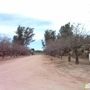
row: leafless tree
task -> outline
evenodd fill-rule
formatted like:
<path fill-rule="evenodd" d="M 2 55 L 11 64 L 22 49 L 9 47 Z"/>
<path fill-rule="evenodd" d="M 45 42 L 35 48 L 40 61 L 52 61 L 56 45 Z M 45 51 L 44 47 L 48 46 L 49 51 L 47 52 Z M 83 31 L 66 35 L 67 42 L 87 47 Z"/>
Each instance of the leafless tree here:
<path fill-rule="evenodd" d="M 6 56 L 9 50 L 10 40 L 11 39 L 5 36 L 1 37 L 0 38 L 0 50 L 2 54 L 2 58 L 4 58 L 5 54 Z"/>
<path fill-rule="evenodd" d="M 76 62 L 74 63 L 79 64 L 78 51 L 78 49 L 82 47 L 84 44 L 83 39 L 84 41 L 84 32 L 83 34 L 84 29 L 80 24 L 76 24 L 76 26 L 73 26 L 73 31 L 74 35 L 73 36 L 69 38 L 69 45 L 71 45 L 72 49 L 75 54 Z"/>

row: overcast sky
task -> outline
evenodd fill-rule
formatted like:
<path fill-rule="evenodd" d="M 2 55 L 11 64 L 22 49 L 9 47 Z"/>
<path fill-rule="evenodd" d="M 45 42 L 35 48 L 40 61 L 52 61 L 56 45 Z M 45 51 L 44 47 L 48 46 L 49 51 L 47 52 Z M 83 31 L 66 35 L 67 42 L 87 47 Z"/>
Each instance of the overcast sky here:
<path fill-rule="evenodd" d="M 34 30 L 35 35 L 34 38 L 35 39 L 37 40 L 31 44 L 30 47 L 37 49 L 42 49 L 41 40 L 42 38 L 43 40 L 43 35 L 45 30 L 48 29 L 56 30 L 58 32 L 61 26 L 69 22 L 79 22 L 86 23 L 88 26 L 87 30 L 89 30 L 90 22 L 89 24 L 90 18 L 90 0 L 0 0 L 0 33 L 3 33 L 7 35 L 12 38 L 15 33 L 14 33 L 19 25 L 27 27 L 28 26 L 32 28 L 36 28 Z"/>

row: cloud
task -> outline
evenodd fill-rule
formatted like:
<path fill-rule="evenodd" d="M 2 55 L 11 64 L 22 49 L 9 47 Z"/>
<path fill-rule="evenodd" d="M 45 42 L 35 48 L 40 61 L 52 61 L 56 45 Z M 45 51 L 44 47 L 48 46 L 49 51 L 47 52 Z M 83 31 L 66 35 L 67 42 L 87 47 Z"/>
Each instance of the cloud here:
<path fill-rule="evenodd" d="M 0 14 L 0 33 L 2 33 L 6 34 L 11 37 L 13 37 L 14 34 L 15 36 L 15 32 L 18 26 L 19 25 L 27 27 L 35 28 L 34 29 L 35 34 L 34 39 L 38 39 L 36 40 L 42 39 L 43 32 L 42 34 L 42 32 L 46 29 L 44 28 L 48 28 L 53 25 L 53 23 L 49 21 L 43 20 L 42 20 L 35 18 L 25 17 L 24 15 L 16 14 L 1 13 Z"/>
<path fill-rule="evenodd" d="M 34 38 L 36 41 L 40 40 L 44 38 L 44 32 L 38 31 L 39 32 L 35 32 L 35 34 Z"/>
<path fill-rule="evenodd" d="M 38 27 L 42 26 L 46 26 L 47 24 L 47 26 L 52 24 L 54 24 L 49 21 L 42 20 L 35 18 L 26 17 L 22 15 L 18 14 L 10 14 L 4 13 L 0 13 L 0 25 L 13 26 L 23 25 L 26 26 L 37 26 L 35 27 L 39 26 Z"/>
<path fill-rule="evenodd" d="M 54 22 L 63 22 L 67 21 L 67 22 L 72 20 L 76 21 L 80 21 L 80 20 L 85 18 L 87 13 L 90 11 L 89 9 L 90 7 L 90 0 L 2 0 L 0 3 L 0 12 L 12 13 L 17 14 L 17 13 L 20 14 L 30 17 L 41 19 L 46 20 L 50 20 Z"/>
<path fill-rule="evenodd" d="M 32 48 L 34 44 L 37 48 L 42 47 L 38 44 L 40 44 L 40 41 L 43 37 L 44 32 L 46 29 L 50 29 L 58 31 L 62 25 L 64 25 L 69 22 L 79 22 L 85 23 L 85 21 L 90 22 L 90 18 L 89 20 L 90 14 L 90 9 L 89 11 L 90 5 L 90 0 L 1 0 L 0 5 L 0 33 L 4 33 L 11 37 L 15 34 L 14 31 L 16 31 L 16 30 L 18 26 L 19 25 L 27 27 L 35 28 L 34 31 L 35 34 L 34 39 L 36 39 L 35 43 L 33 43 Z M 89 22 L 87 26 L 90 26 L 90 24 Z"/>

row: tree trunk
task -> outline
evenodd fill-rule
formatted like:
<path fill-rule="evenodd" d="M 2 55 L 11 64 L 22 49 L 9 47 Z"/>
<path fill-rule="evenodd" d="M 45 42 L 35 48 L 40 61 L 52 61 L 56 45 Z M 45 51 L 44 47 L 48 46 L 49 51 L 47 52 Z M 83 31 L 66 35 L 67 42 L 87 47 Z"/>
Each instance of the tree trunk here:
<path fill-rule="evenodd" d="M 88 48 L 88 54 L 87 52 L 86 56 L 88 59 L 89 57 L 90 50 Z"/>
<path fill-rule="evenodd" d="M 6 52 L 2 51 L 2 57 L 4 60 L 5 53 Z"/>
<path fill-rule="evenodd" d="M 75 64 L 79 64 L 78 54 L 77 47 L 75 50 L 75 56 L 76 60 Z"/>
<path fill-rule="evenodd" d="M 71 62 L 71 56 L 69 51 L 68 56 L 69 54 L 68 58 L 68 62 Z"/>
<path fill-rule="evenodd" d="M 62 53 L 61 55 L 61 60 L 62 58 Z"/>

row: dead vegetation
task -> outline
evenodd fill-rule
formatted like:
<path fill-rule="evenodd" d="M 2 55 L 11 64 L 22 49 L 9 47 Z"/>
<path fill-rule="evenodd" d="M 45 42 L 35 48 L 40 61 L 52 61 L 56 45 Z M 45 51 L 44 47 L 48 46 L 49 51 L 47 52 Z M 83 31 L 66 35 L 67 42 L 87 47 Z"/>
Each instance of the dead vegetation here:
<path fill-rule="evenodd" d="M 75 58 L 71 58 L 71 62 L 69 62 L 67 61 L 68 57 L 66 56 L 65 56 L 61 59 L 56 57 L 48 56 L 46 56 L 47 60 L 47 63 L 46 64 L 52 65 L 56 67 L 57 69 L 58 70 L 63 72 L 69 75 L 71 75 L 77 79 L 78 79 L 84 82 L 88 82 L 89 84 L 90 80 L 89 76 L 90 78 L 90 61 L 84 59 L 80 59 L 80 63 L 81 64 L 77 65 L 73 62 L 75 62 Z"/>

